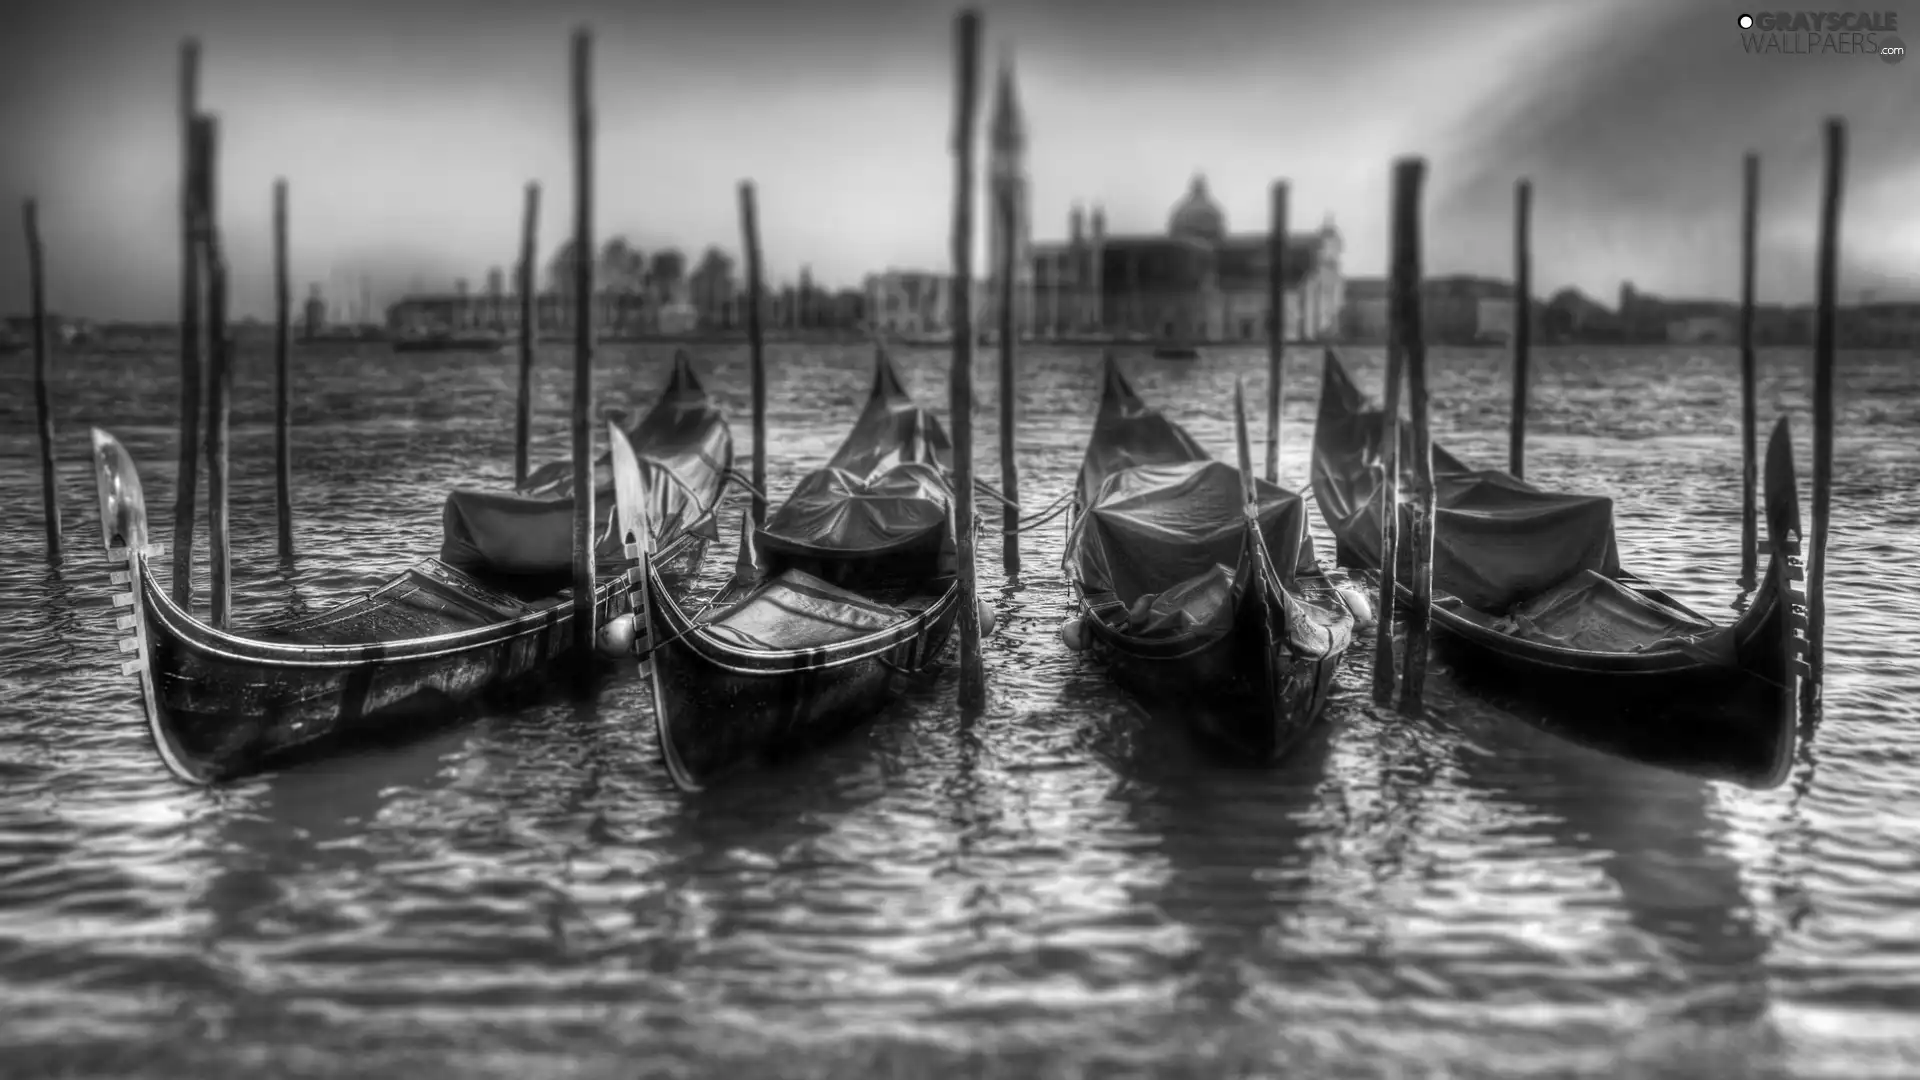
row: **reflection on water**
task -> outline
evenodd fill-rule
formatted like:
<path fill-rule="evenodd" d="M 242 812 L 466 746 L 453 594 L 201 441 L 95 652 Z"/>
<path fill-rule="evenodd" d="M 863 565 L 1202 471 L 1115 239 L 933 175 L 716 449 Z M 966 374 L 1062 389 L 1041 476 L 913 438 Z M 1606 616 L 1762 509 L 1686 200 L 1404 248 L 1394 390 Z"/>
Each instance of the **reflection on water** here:
<path fill-rule="evenodd" d="M 1920 814 L 1916 690 L 1906 630 L 1916 612 L 1920 373 L 1899 358 L 1854 353 L 1842 361 L 1827 713 L 1787 787 L 1757 793 L 1621 762 L 1540 733 L 1466 693 L 1436 664 L 1429 721 L 1372 708 L 1366 655 L 1348 661 L 1325 729 L 1276 770 L 1230 769 L 1141 715 L 1101 670 L 1058 644 L 1067 602 L 1059 527 L 1026 536 L 1022 581 L 1002 581 L 989 506 L 981 587 L 998 605 L 985 716 L 959 718 L 950 668 L 839 745 L 688 799 L 658 767 L 645 684 L 623 672 L 587 703 L 545 699 L 425 737 L 206 792 L 177 786 L 154 759 L 118 661 L 85 452 L 85 425 L 103 421 L 130 447 L 167 534 L 175 389 L 164 358 L 71 357 L 55 388 L 68 564 L 43 565 L 24 369 L 0 371 L 0 488 L 17 511 L 0 531 L 0 1053 L 11 1074 L 677 1076 L 699 1065 L 735 1076 L 976 1075 L 1894 1075 L 1920 1068 L 1920 870 L 1910 853 Z M 449 485 L 503 482 L 511 462 L 511 359 L 424 355 L 403 364 L 346 351 L 301 354 L 295 395 L 296 567 L 282 570 L 273 549 L 270 365 L 243 364 L 234 419 L 235 608 L 242 626 L 349 596 L 438 545 L 439 506 Z M 1548 485 L 1614 494 L 1624 561 L 1702 610 L 1724 609 L 1735 594 L 1739 458 L 1731 355 L 1565 349 L 1539 356 L 1528 471 Z M 776 498 L 829 453 L 853 418 L 871 375 L 865 350 L 784 351 L 772 363 L 770 483 Z M 1095 354 L 1036 349 L 1021 381 L 1023 501 L 1043 506 L 1072 482 L 1098 395 Z M 1140 393 L 1225 455 L 1235 376 L 1260 400 L 1261 358 L 1234 352 L 1183 364 L 1123 358 Z M 1434 355 L 1435 434 L 1469 462 L 1505 460 L 1504 361 L 1496 354 L 1445 350 Z M 668 350 L 608 351 L 597 374 L 605 410 L 642 408 L 666 377 Z M 1282 476 L 1304 481 L 1319 358 L 1290 364 Z M 1764 357 L 1761 409 L 1791 412 L 1806 462 L 1804 356 Z M 535 459 L 564 456 L 566 365 L 541 363 Z M 744 349 L 704 356 L 708 384 L 745 429 Z M 944 412 L 944 356 L 912 351 L 900 357 L 909 389 Z M 976 436 L 984 475 L 996 475 L 991 408 Z M 1364 390 L 1378 383 L 1379 356 L 1347 356 Z M 709 586 L 732 567 L 731 534 L 711 553 Z"/>

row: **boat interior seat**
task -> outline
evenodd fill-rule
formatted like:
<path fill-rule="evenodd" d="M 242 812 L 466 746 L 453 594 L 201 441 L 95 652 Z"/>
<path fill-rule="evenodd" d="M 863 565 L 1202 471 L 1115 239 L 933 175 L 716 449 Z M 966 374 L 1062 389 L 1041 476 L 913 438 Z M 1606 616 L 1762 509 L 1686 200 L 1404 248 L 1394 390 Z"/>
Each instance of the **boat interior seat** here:
<path fill-rule="evenodd" d="M 823 647 L 850 641 L 887 628 L 908 618 L 910 613 L 892 605 L 883 604 L 798 569 L 787 569 L 756 588 L 747 598 L 703 621 L 712 634 L 742 648 L 776 651 L 789 651 Z"/>
<path fill-rule="evenodd" d="M 261 640 L 292 644 L 329 645 L 366 644 L 438 635 L 479 628 L 535 610 L 520 599 L 492 587 L 435 559 L 427 559 L 357 600 L 311 615 L 274 624 L 252 634 Z"/>

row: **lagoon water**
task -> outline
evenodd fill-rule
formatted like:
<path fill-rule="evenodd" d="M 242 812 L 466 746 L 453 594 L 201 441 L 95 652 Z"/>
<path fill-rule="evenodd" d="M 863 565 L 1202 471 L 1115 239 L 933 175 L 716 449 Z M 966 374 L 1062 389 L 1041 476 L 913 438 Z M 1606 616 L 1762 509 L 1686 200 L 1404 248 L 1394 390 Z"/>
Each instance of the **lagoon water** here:
<path fill-rule="evenodd" d="M 684 798 L 658 765 L 644 687 L 625 673 L 585 704 L 562 700 L 216 790 L 183 787 L 160 766 L 119 663 L 87 450 L 87 425 L 111 428 L 139 461 L 161 536 L 170 536 L 177 384 L 167 357 L 63 356 L 54 383 L 67 564 L 50 572 L 43 560 L 29 362 L 15 357 L 0 374 L 0 933 L 0 1075 L 285 1077 L 1418 1076 L 1906 1077 L 1920 1074 L 1920 675 L 1913 656 L 1920 589 L 1920 358 L 1852 352 L 1841 357 L 1825 717 L 1785 786 L 1761 793 L 1634 765 L 1565 744 L 1461 694 L 1439 667 L 1424 722 L 1373 708 L 1366 649 L 1347 659 L 1326 733 L 1274 771 L 1226 769 L 1144 720 L 1098 668 L 1064 652 L 1060 527 L 1026 536 L 1021 580 L 1006 583 L 991 527 L 982 545 L 982 592 L 998 606 L 986 716 L 963 725 L 951 671 L 830 751 Z M 351 596 L 438 547 L 441 500 L 451 484 L 502 484 L 511 469 L 513 358 L 303 350 L 295 369 L 296 572 L 273 560 L 270 363 L 249 351 L 237 384 L 234 429 L 235 612 L 241 626 Z M 1528 473 L 1535 482 L 1614 495 L 1623 561 L 1704 611 L 1725 614 L 1736 592 L 1739 464 L 1736 366 L 1730 350 L 1564 348 L 1537 354 Z M 773 348 L 769 472 L 776 500 L 846 432 L 871 379 L 866 348 Z M 1095 351 L 1029 350 L 1020 389 L 1022 494 L 1036 508 L 1067 488 L 1090 427 L 1099 383 Z M 1265 400 L 1259 351 L 1215 350 L 1194 364 L 1123 357 L 1140 392 L 1227 457 L 1234 376 Z M 1432 358 L 1436 436 L 1468 461 L 1505 461 L 1506 364 L 1499 352 L 1438 350 Z M 596 376 L 603 408 L 642 409 L 665 380 L 668 347 L 603 348 Z M 1763 353 L 1760 422 L 1791 414 L 1806 491 L 1808 357 L 1797 350 Z M 1320 360 L 1295 349 L 1288 372 L 1282 479 L 1304 486 Z M 536 462 L 565 455 L 565 350 L 546 350 L 539 369 Z M 750 452 L 744 348 L 697 355 Z M 945 415 L 945 353 L 908 349 L 898 356 L 909 389 Z M 981 474 L 997 480 L 993 363 L 982 353 Z M 732 564 L 736 492 L 706 577 L 717 583 Z M 1377 392 L 1380 352 L 1350 349 L 1357 379 Z"/>

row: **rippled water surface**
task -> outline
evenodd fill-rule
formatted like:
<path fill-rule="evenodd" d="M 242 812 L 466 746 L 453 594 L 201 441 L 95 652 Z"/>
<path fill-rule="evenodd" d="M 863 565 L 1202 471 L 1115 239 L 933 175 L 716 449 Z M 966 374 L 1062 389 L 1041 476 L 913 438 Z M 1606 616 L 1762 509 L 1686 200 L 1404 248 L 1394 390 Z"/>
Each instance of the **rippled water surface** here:
<path fill-rule="evenodd" d="M 1020 583 L 1004 582 L 997 535 L 983 542 L 982 589 L 999 607 L 986 716 L 963 724 L 951 671 L 827 753 L 690 798 L 677 795 L 657 761 L 644 689 L 629 673 L 584 705 L 561 701 L 215 791 L 176 784 L 151 750 L 118 655 L 86 449 L 86 425 L 109 426 L 131 449 L 168 537 L 178 391 L 166 358 L 63 358 L 54 385 L 67 565 L 44 566 L 27 362 L 10 358 L 0 385 L 0 976 L 0 1075 L 738 1076 L 1429 1075 L 1890 1076 L 1920 1072 L 1920 673 L 1911 656 L 1920 601 L 1920 358 L 1859 352 L 1841 360 L 1826 716 L 1786 787 L 1755 793 L 1609 759 L 1541 734 L 1456 692 L 1440 668 L 1428 721 L 1410 722 L 1369 705 L 1367 657 L 1348 658 L 1327 732 L 1277 771 L 1228 770 L 1143 719 L 1102 672 L 1063 651 L 1056 631 L 1067 601 L 1057 526 L 1027 536 Z M 297 572 L 273 561 L 271 399 L 264 356 L 248 355 L 234 415 L 236 614 L 242 624 L 354 595 L 438 546 L 441 503 L 450 484 L 500 484 L 511 470 L 512 359 L 311 352 L 296 360 Z M 1538 358 L 1529 479 L 1615 495 L 1624 561 L 1703 610 L 1724 612 L 1735 593 L 1739 464 L 1734 359 L 1724 352 L 1564 350 Z M 871 378 L 865 349 L 773 349 L 769 475 L 778 498 L 845 433 Z M 1038 349 L 1025 358 L 1021 491 L 1035 508 L 1067 488 L 1091 424 L 1099 376 L 1094 353 Z M 1183 364 L 1127 358 L 1138 388 L 1225 457 L 1236 374 L 1264 401 L 1261 358 L 1245 351 Z M 1433 359 L 1437 436 L 1472 461 L 1505 461 L 1505 363 L 1497 353 L 1440 351 Z M 603 349 L 597 377 L 603 408 L 642 408 L 665 379 L 667 348 Z M 1792 414 L 1804 482 L 1808 450 L 1806 356 L 1765 355 L 1760 418 Z M 1304 485 L 1319 359 L 1300 352 L 1289 369 L 1283 478 Z M 564 455 L 564 360 L 554 349 L 540 368 L 536 460 Z M 699 357 L 749 453 L 744 349 Z M 902 354 L 909 389 L 945 414 L 945 355 Z M 981 362 L 981 472 L 996 478 L 993 364 Z M 1349 352 L 1362 386 L 1378 388 L 1379 354 Z M 733 561 L 731 537 L 708 563 L 714 581 Z"/>

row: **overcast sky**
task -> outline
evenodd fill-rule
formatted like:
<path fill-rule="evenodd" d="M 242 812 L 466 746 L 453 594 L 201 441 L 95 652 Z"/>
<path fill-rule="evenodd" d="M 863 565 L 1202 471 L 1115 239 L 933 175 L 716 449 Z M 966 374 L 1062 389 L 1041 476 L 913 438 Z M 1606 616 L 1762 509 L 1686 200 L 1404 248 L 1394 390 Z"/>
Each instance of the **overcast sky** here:
<path fill-rule="evenodd" d="M 295 288 L 339 274 L 371 274 L 380 299 L 512 263 L 525 181 L 543 183 L 542 256 L 571 227 L 566 68 L 570 27 L 595 26 L 599 133 L 597 239 L 624 232 L 639 247 L 738 248 L 735 182 L 757 181 L 768 275 L 777 284 L 810 263 L 817 281 L 850 285 L 875 268 L 948 266 L 953 6 L 914 0 L 712 0 L 683 4 L 366 0 L 30 0 L 0 44 L 0 309 L 25 307 L 18 199 L 39 196 L 54 306 L 101 317 L 169 318 L 177 286 L 175 73 L 181 36 L 204 42 L 204 104 L 222 119 L 220 198 L 240 314 L 266 314 L 270 303 L 270 186 L 276 175 L 290 179 Z M 1346 239 L 1349 276 L 1383 272 L 1388 171 L 1394 154 L 1428 155 L 1427 272 L 1510 272 L 1511 181 L 1524 173 L 1535 180 L 1535 280 L 1542 293 L 1572 283 L 1611 303 L 1623 277 L 1651 292 L 1730 295 L 1736 291 L 1740 154 L 1763 153 L 1762 299 L 1803 300 L 1811 294 L 1821 118 L 1842 113 L 1851 123 L 1842 292 L 1920 297 L 1920 60 L 1891 65 L 1863 56 L 1746 56 L 1731 0 L 1185 1 L 1033 0 L 984 8 L 989 61 L 1013 47 L 1028 121 L 1036 237 L 1060 238 L 1073 200 L 1105 203 L 1111 232 L 1158 232 L 1195 171 L 1203 171 L 1235 231 L 1264 229 L 1267 183 L 1289 178 L 1297 228 L 1331 215 Z M 1893 0 L 1904 35 L 1920 44 L 1920 3 Z"/>

